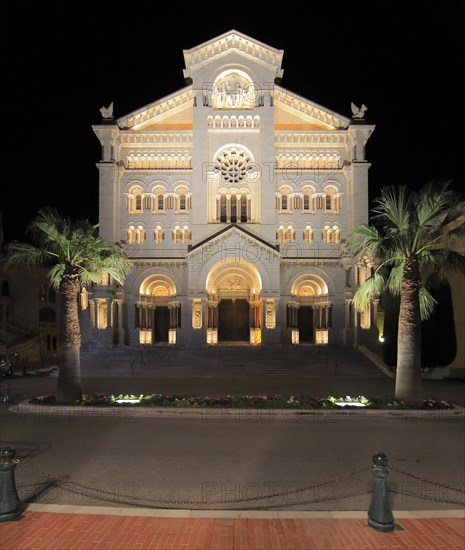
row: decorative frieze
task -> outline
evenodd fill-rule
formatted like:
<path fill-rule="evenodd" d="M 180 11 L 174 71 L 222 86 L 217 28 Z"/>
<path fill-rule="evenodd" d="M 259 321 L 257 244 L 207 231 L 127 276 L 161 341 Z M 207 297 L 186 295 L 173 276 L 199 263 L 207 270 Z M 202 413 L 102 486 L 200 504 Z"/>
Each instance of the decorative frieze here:
<path fill-rule="evenodd" d="M 301 147 L 311 145 L 323 145 L 326 147 L 339 147 L 347 145 L 349 138 L 346 131 L 322 132 L 308 133 L 310 132 L 298 132 L 288 133 L 290 132 L 275 131 L 275 147 L 279 148 L 288 147 Z"/>
<path fill-rule="evenodd" d="M 275 106 L 278 102 L 281 107 L 292 112 L 293 111 L 297 111 L 300 117 L 303 115 L 321 122 L 327 125 L 335 128 L 348 127 L 351 120 L 344 117 L 337 116 L 310 103 L 297 95 L 286 90 L 278 86 L 275 86 L 273 95 Z"/>
<path fill-rule="evenodd" d="M 131 145 L 131 147 L 145 147 L 148 145 L 155 145 L 159 148 L 175 147 L 192 148 L 193 144 L 193 136 L 192 132 L 188 132 L 182 133 L 178 132 L 174 133 L 144 133 L 136 132 L 138 133 L 132 132 L 122 132 L 117 141 L 124 146 Z"/>
<path fill-rule="evenodd" d="M 177 92 L 173 95 L 159 101 L 141 112 L 128 116 L 118 120 L 119 127 L 134 127 L 147 122 L 156 117 L 160 117 L 169 112 L 170 116 L 187 107 L 192 107 L 194 98 L 192 87 L 184 88 L 185 91 Z"/>

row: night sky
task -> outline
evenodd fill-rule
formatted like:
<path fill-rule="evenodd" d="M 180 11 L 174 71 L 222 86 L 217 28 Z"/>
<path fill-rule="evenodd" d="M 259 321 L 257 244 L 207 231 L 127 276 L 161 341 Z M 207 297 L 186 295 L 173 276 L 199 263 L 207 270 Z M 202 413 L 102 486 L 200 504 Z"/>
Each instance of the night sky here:
<path fill-rule="evenodd" d="M 113 102 L 116 119 L 185 86 L 183 51 L 234 29 L 276 48 L 284 50 L 282 86 L 347 117 L 351 117 L 351 102 L 367 105 L 366 122 L 377 126 L 367 146 L 367 159 L 374 164 L 369 173 L 371 199 L 383 185 L 403 183 L 417 188 L 433 177 L 451 177 L 457 190 L 464 190 L 463 154 L 465 49 L 465 2 L 331 2 L 283 3 L 280 10 L 268 3 L 196 2 L 188 11 L 173 2 L 160 9 L 161 2 L 99 2 L 3 2 L 1 42 L 4 152 L 1 203 L 5 242 L 24 238 L 25 229 L 40 207 L 51 205 L 72 218 L 98 222 L 98 172 L 95 164 L 100 158 L 100 145 L 90 126 L 101 121 L 100 108 Z"/>

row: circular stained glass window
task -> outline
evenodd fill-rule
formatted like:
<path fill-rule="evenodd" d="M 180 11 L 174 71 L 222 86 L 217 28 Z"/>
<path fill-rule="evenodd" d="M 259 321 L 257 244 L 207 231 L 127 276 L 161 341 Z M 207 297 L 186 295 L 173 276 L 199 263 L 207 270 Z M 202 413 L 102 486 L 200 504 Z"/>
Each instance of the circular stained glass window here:
<path fill-rule="evenodd" d="M 245 152 L 236 150 L 230 150 L 228 151 L 224 151 L 217 159 L 217 163 L 216 168 L 220 173 L 222 181 L 228 184 L 236 184 L 241 182 L 245 179 L 250 168 L 250 159 Z"/>

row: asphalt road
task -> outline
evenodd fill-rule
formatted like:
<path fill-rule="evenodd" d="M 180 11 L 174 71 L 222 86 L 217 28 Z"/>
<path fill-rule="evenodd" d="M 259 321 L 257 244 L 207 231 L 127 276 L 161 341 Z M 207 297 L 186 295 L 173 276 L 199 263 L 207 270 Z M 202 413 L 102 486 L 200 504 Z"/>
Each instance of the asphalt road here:
<path fill-rule="evenodd" d="M 392 508 L 399 510 L 462 508 L 465 496 L 465 433 L 463 420 L 441 416 L 416 418 L 356 417 L 326 417 L 316 414 L 303 417 L 272 417 L 265 412 L 240 411 L 231 417 L 214 418 L 206 414 L 199 418 L 149 418 L 27 414 L 11 412 L 7 407 L 2 407 L 0 447 L 13 446 L 23 464 L 16 466 L 16 483 L 21 500 L 47 503 L 113 506 L 137 506 L 162 508 L 304 510 L 369 510 L 372 486 L 372 454 L 384 451 L 390 466 L 415 475 L 417 479 L 390 469 L 388 480 L 388 493 Z"/>

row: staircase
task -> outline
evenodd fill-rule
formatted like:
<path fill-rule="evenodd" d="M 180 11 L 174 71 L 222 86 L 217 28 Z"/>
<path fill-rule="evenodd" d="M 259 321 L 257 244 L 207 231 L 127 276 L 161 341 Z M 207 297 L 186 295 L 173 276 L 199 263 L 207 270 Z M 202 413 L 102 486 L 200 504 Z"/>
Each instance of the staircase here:
<path fill-rule="evenodd" d="M 126 350 L 122 348 L 92 354 L 85 352 L 81 352 L 81 372 L 83 377 L 133 377 L 168 378 L 213 378 L 228 377 L 255 378 L 265 376 L 293 376 L 304 377 L 327 376 L 372 377 L 387 377 L 385 373 L 354 347 L 333 346 L 310 346 L 288 347 L 273 349 L 266 348 L 223 346 L 213 347 L 203 350 L 164 346 L 155 346 L 145 347 L 141 350 Z"/>

